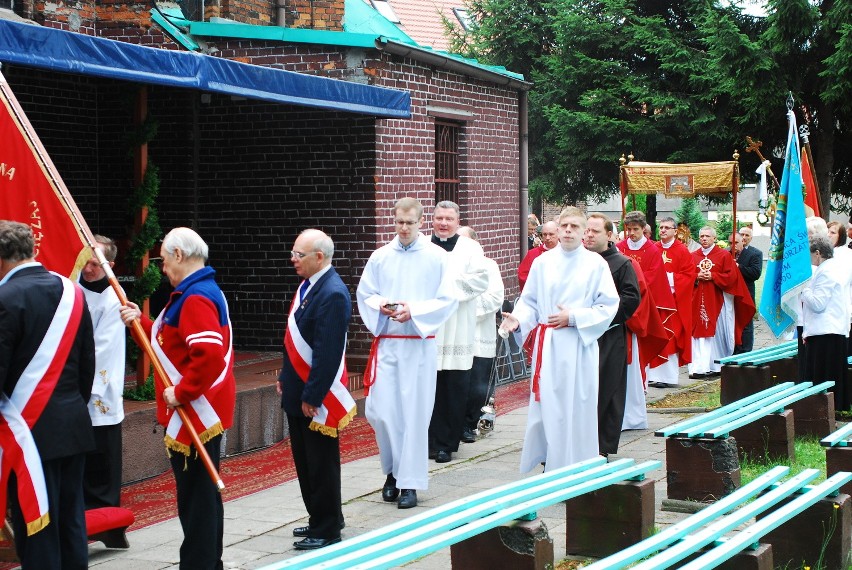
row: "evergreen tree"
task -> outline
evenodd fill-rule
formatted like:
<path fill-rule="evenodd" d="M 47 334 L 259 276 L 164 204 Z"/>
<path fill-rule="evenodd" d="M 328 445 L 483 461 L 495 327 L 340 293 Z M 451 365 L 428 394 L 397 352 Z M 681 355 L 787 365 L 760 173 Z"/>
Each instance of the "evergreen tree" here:
<path fill-rule="evenodd" d="M 707 225 L 707 221 L 704 218 L 698 206 L 697 200 L 693 198 L 683 200 L 680 206 L 672 213 L 678 224 L 683 223 L 687 224 L 694 239 L 698 236 L 701 228 Z"/>

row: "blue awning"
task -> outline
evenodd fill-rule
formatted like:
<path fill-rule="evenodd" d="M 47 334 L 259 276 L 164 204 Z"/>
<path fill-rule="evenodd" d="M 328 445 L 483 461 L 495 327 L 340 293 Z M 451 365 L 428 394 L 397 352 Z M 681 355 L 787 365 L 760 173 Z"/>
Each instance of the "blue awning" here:
<path fill-rule="evenodd" d="M 386 117 L 410 118 L 410 96 L 407 92 L 302 74 L 278 69 L 247 64 L 197 53 L 152 48 L 29 24 L 0 20 L 0 62 L 61 72 L 110 78 L 141 83 L 187 88 L 280 103 L 336 110 Z"/>

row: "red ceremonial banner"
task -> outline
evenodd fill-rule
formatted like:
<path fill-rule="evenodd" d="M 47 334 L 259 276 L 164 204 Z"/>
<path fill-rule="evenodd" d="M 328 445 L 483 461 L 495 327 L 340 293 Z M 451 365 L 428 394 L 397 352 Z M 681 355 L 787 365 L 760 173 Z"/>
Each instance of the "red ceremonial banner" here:
<path fill-rule="evenodd" d="M 805 205 L 811 207 L 814 212 L 813 216 L 820 216 L 819 198 L 815 183 L 813 171 L 809 161 L 807 151 L 802 147 L 801 156 L 801 167 L 802 177 L 805 188 L 805 192 L 804 201 Z"/>
<path fill-rule="evenodd" d="M 4 78 L 0 75 L 0 172 L 0 218 L 27 224 L 31 227 L 34 235 L 36 260 L 50 270 L 74 279 L 79 271 L 92 254 L 83 234 L 78 230 L 54 180 L 48 170 L 56 171 Z"/>

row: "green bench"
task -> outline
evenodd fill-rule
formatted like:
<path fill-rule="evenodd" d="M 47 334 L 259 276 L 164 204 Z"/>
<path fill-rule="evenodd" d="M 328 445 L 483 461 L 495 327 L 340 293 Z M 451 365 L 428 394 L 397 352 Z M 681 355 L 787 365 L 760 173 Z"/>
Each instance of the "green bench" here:
<path fill-rule="evenodd" d="M 654 435 L 666 438 L 666 461 L 669 498 L 704 501 L 717 499 L 730 493 L 740 485 L 739 454 L 763 457 L 767 455 L 791 459 L 795 456 L 794 445 L 793 412 L 786 408 L 816 394 L 825 394 L 835 383 L 825 382 L 815 386 L 809 382 L 801 383 L 785 382 L 746 397 L 707 413 L 695 416 L 658 431 Z"/>
<path fill-rule="evenodd" d="M 784 381 L 795 381 L 799 379 L 797 358 L 799 353 L 796 340 L 716 360 L 722 364 L 720 386 L 720 400 L 723 405 L 730 403 Z"/>
<path fill-rule="evenodd" d="M 633 459 L 621 459 L 608 463 L 604 457 L 591 460 L 523 479 L 427 510 L 400 521 L 343 541 L 325 548 L 265 566 L 262 570 L 313 569 L 392 568 L 449 546 L 455 545 L 543 508 L 614 484 L 644 479 L 646 473 L 661 466 L 660 461 L 649 461 L 636 465 Z M 549 550 L 552 565 L 552 543 Z"/>
<path fill-rule="evenodd" d="M 835 473 L 841 471 L 852 471 L 852 441 L 849 440 L 852 435 L 852 421 L 827 436 L 820 441 L 821 445 L 825 447 L 826 461 L 826 469 L 828 474 Z M 852 482 L 841 488 L 841 492 L 852 495 Z"/>
<path fill-rule="evenodd" d="M 845 568 L 849 558 L 850 526 L 843 523 L 849 519 L 852 506 L 848 495 L 838 495 L 838 489 L 852 480 L 852 472 L 837 473 L 818 485 L 806 486 L 820 474 L 817 469 L 809 469 L 780 483 L 790 467 L 781 466 L 774 468 L 738 490 L 695 514 L 628 548 L 583 568 L 587 570 L 615 570 L 630 567 L 634 570 L 659 570 L 690 561 L 679 568 L 695 570 L 720 567 L 730 560 L 730 568 L 742 569 L 751 568 L 770 570 L 774 567 L 818 567 L 818 560 L 822 560 L 826 568 Z M 824 530 L 832 528 L 832 535 L 826 538 Z M 756 521 L 742 527 L 756 517 Z"/>

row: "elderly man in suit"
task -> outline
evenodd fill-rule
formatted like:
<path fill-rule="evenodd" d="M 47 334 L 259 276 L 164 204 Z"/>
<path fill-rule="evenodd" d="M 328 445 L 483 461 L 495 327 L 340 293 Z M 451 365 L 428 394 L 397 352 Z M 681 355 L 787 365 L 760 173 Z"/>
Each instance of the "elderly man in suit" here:
<path fill-rule="evenodd" d="M 351 302 L 350 293 L 331 264 L 334 251 L 333 240 L 319 229 L 307 229 L 298 236 L 291 252 L 291 261 L 297 274 L 303 279 L 291 305 L 285 336 L 283 366 L 279 377 L 278 388 L 290 430 L 291 446 L 303 500 L 309 515 L 308 526 L 294 528 L 293 535 L 302 539 L 293 545 L 300 550 L 317 549 L 340 541 L 340 530 L 345 526 L 341 508 L 341 474 L 338 431 L 347 425 L 356 413 L 355 403 L 346 386 L 345 348 L 347 331 L 351 316 Z"/>
<path fill-rule="evenodd" d="M 739 234 L 732 235 L 732 246 L 736 242 L 735 249 L 737 266 L 744 280 L 753 301 L 756 301 L 755 282 L 760 278 L 763 268 L 763 253 L 755 247 L 750 245 L 752 238 L 752 228 L 744 227 L 739 229 Z M 734 354 L 753 351 L 754 337 L 754 329 L 753 320 L 749 320 L 742 332 L 742 344 L 735 346 Z"/>
<path fill-rule="evenodd" d="M 4 471 L 11 469 L 9 488 L 16 547 L 23 569 L 69 568 L 82 569 L 87 567 L 88 555 L 83 496 L 83 476 L 86 453 L 95 448 L 92 426 L 87 409 L 95 371 L 95 353 L 91 318 L 81 289 L 69 280 L 50 273 L 34 259 L 34 238 L 29 226 L 16 222 L 0 221 L 0 384 L 4 393 L 0 405 L 0 444 Z M 5 514 L 5 503 L 0 499 L 0 509 Z M 6 488 L 0 490 L 0 497 L 6 497 Z"/>

